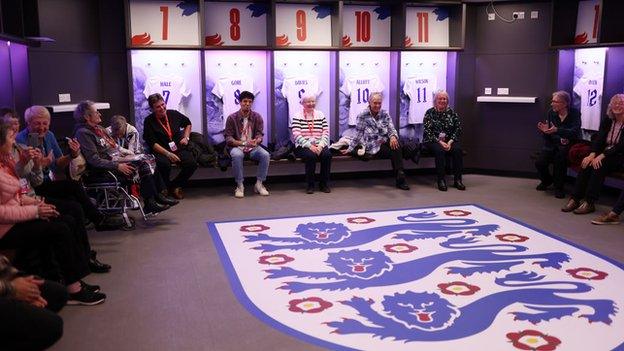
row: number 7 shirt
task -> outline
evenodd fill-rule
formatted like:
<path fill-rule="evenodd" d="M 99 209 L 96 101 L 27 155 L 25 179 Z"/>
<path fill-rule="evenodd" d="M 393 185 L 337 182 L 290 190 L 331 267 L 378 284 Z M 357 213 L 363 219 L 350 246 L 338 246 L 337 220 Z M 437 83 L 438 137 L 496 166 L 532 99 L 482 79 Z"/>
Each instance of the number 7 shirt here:
<path fill-rule="evenodd" d="M 177 75 L 168 76 L 156 75 L 155 76 L 149 77 L 145 85 L 144 92 L 146 98 L 155 93 L 160 93 L 163 97 L 167 105 L 172 109 L 179 109 L 179 105 L 183 97 L 188 97 L 192 91 L 186 87 L 184 78 Z"/>
<path fill-rule="evenodd" d="M 433 95 L 437 85 L 436 76 L 429 72 L 419 74 L 407 79 L 403 88 L 403 92 L 409 97 L 408 124 L 418 124 L 423 123 L 424 113 L 432 106 L 433 100 Z"/>
<path fill-rule="evenodd" d="M 384 91 L 384 86 L 378 76 L 370 76 L 350 77 L 346 78 L 345 82 L 340 89 L 344 94 L 350 97 L 349 116 L 348 124 L 352 126 L 356 125 L 357 121 L 357 117 L 368 105 L 369 97 L 372 93 Z"/>

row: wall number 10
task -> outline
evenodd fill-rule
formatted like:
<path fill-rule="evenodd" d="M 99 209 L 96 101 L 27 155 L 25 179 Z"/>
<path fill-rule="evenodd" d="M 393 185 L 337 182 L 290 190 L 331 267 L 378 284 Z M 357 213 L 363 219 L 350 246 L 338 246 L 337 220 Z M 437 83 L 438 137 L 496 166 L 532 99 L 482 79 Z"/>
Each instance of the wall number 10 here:
<path fill-rule="evenodd" d="M 370 12 L 366 11 L 355 11 L 356 23 L 356 42 L 369 42 L 371 35 L 371 17 Z"/>

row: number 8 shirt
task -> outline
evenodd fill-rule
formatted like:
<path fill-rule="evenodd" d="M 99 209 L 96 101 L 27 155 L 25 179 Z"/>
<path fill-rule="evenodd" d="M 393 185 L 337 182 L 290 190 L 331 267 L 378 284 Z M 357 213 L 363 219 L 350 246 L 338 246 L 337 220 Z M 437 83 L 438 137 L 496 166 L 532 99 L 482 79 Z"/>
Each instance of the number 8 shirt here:
<path fill-rule="evenodd" d="M 255 90 L 253 78 L 244 76 L 239 77 L 228 77 L 219 79 L 212 90 L 212 93 L 223 101 L 223 128 L 225 128 L 225 123 L 228 116 L 240 109 L 240 105 L 239 96 L 242 91 L 247 91 L 251 92 L 255 95 L 260 92 Z"/>
<path fill-rule="evenodd" d="M 384 90 L 384 86 L 381 81 L 377 76 L 363 76 L 359 77 L 348 77 L 340 90 L 346 95 L 350 97 L 349 116 L 348 124 L 352 126 L 356 125 L 357 121 L 357 116 L 368 107 L 369 96 L 373 93 L 377 92 L 381 92 Z"/>

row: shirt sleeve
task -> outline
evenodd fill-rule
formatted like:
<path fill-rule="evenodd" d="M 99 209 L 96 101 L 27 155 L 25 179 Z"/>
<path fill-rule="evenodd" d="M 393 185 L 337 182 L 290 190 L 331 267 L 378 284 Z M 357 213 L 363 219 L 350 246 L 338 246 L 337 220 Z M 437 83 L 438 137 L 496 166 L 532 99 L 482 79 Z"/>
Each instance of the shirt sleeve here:
<path fill-rule="evenodd" d="M 423 142 L 432 142 L 436 140 L 437 140 L 437 136 L 434 135 L 435 131 L 434 132 L 434 127 L 432 115 L 432 110 L 430 109 L 426 111 L 423 122 L 424 131 L 423 132 Z"/>
<path fill-rule="evenodd" d="M 452 115 L 453 127 L 451 132 L 450 130 L 450 135 L 449 135 L 447 140 L 453 140 L 454 142 L 458 142 L 460 138 L 462 130 L 461 129 L 461 121 L 458 114 L 454 111 L 452 111 Z"/>
<path fill-rule="evenodd" d="M 296 114 L 293 118 L 291 131 L 296 146 L 307 148 L 309 148 L 311 144 L 308 138 L 305 138 L 302 134 L 302 126 L 304 122 L 300 114 Z"/>

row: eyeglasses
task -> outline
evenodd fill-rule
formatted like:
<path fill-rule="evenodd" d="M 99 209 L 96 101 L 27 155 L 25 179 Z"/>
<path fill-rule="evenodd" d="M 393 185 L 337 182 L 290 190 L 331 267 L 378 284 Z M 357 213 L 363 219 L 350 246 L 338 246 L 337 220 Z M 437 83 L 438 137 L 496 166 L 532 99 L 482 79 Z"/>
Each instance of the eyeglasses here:
<path fill-rule="evenodd" d="M 553 100 L 550 102 L 555 103 L 564 103 L 564 101 L 557 100 Z"/>

